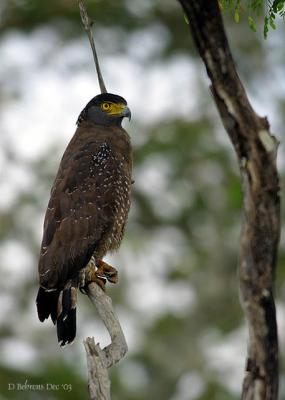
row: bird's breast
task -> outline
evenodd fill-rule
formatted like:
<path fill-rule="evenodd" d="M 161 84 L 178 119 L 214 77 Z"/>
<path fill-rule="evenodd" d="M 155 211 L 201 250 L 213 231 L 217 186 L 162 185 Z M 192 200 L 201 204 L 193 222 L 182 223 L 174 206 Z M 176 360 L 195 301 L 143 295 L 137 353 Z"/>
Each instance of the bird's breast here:
<path fill-rule="evenodd" d="M 105 227 L 103 230 L 104 232 L 98 246 L 97 252 L 104 253 L 118 248 L 122 240 L 130 206 L 131 176 L 132 171 L 131 164 L 130 154 L 124 154 L 120 151 L 116 151 L 111 144 L 103 143 L 98 152 L 92 156 L 93 163 L 90 168 L 90 173 L 95 180 L 95 192 L 98 216 L 100 221 Z"/>

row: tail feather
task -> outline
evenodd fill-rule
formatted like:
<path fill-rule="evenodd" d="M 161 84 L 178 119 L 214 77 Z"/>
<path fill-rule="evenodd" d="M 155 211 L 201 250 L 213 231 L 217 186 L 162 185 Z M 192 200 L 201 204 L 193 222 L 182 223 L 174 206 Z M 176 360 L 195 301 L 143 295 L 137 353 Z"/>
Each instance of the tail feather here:
<path fill-rule="evenodd" d="M 77 287 L 67 284 L 62 292 L 58 302 L 58 307 L 57 330 L 58 342 L 62 346 L 73 341 L 76 335 L 76 307 L 77 291 Z"/>
<path fill-rule="evenodd" d="M 38 291 L 37 297 L 36 300 L 37 309 L 39 320 L 42 322 L 50 316 L 54 324 L 56 323 L 57 315 L 57 308 L 58 300 L 60 292 L 59 290 L 50 291 L 46 291 L 44 288 L 40 287 Z"/>
<path fill-rule="evenodd" d="M 77 285 L 76 285 L 69 281 L 65 286 L 63 290 L 48 291 L 41 287 L 39 289 L 36 301 L 39 320 L 42 322 L 51 316 L 53 323 L 57 325 L 57 332 L 58 342 L 62 346 L 73 341 L 76 335 L 76 313 L 77 291 Z"/>

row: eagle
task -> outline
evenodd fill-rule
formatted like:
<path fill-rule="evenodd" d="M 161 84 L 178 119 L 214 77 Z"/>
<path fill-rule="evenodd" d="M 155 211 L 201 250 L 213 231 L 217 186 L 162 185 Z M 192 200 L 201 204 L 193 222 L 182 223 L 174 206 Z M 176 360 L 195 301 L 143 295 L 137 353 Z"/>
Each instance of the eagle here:
<path fill-rule="evenodd" d="M 117 270 L 103 261 L 105 254 L 118 249 L 122 240 L 130 207 L 130 198 L 132 179 L 132 149 L 129 135 L 121 126 L 124 117 L 132 118 L 126 101 L 123 97 L 109 93 L 103 93 L 94 97 L 81 112 L 77 121 L 77 128 L 62 157 L 52 189 L 44 221 L 43 234 L 38 268 L 40 285 L 36 300 L 38 317 L 41 322 L 50 317 L 57 328 L 58 341 L 61 346 L 74 341 L 76 334 L 76 302 L 78 289 L 92 281 L 96 282 L 103 288 L 106 281 L 117 282 Z"/>

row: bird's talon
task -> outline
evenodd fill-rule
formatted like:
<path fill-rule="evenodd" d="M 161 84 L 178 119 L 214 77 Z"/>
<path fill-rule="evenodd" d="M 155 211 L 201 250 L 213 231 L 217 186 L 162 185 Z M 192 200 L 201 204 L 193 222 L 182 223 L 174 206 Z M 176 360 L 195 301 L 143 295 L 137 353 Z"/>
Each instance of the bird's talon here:
<path fill-rule="evenodd" d="M 113 267 L 105 262 L 101 260 L 99 260 L 97 264 L 98 268 L 98 272 L 99 270 L 101 275 L 102 274 L 109 282 L 114 284 L 118 282 L 118 270 Z"/>
<path fill-rule="evenodd" d="M 113 275 L 110 275 L 106 277 L 109 282 L 115 284 L 118 282 L 118 275 L 117 273 Z"/>
<path fill-rule="evenodd" d="M 80 290 L 84 292 L 90 282 L 94 282 L 99 285 L 101 289 L 105 291 L 105 286 L 107 281 L 114 284 L 118 282 L 118 272 L 115 268 L 101 260 L 98 260 L 96 267 L 94 263 L 93 263 L 86 267 L 82 272 L 80 276 L 79 284 Z"/>

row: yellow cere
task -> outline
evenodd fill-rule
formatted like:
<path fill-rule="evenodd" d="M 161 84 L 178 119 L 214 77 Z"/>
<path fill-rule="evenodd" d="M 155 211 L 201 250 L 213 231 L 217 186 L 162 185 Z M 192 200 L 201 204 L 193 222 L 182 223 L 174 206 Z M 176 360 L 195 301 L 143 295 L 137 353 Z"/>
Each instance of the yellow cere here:
<path fill-rule="evenodd" d="M 119 115 L 122 113 L 126 106 L 124 103 L 119 103 L 105 102 L 101 104 L 101 109 L 106 112 L 107 112 L 111 115 Z"/>

